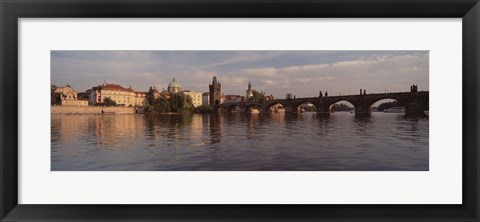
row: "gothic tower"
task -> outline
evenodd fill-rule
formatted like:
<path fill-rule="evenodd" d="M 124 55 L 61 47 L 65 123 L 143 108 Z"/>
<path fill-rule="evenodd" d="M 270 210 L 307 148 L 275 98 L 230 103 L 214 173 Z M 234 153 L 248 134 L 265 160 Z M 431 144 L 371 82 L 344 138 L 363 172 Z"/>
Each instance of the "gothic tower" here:
<path fill-rule="evenodd" d="M 212 84 L 210 85 L 209 86 L 209 93 L 210 105 L 212 106 L 220 104 L 221 98 L 221 86 L 220 82 L 217 82 L 217 79 L 215 75 L 213 78 Z"/>
<path fill-rule="evenodd" d="M 252 97 L 253 95 L 252 89 L 250 81 L 249 81 L 248 85 L 248 89 L 246 91 L 246 98 L 248 99 Z"/>

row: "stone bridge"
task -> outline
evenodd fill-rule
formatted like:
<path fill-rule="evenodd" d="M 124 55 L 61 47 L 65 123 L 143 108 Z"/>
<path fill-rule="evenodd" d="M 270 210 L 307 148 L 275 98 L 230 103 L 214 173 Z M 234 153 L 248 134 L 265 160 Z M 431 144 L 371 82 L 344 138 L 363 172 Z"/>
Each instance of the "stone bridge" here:
<path fill-rule="evenodd" d="M 248 112 L 252 109 L 257 109 L 261 112 L 270 112 L 272 106 L 280 104 L 285 108 L 285 112 L 298 112 L 300 105 L 306 103 L 310 103 L 314 105 L 318 113 L 329 114 L 332 112 L 332 107 L 336 102 L 346 101 L 352 104 L 354 107 L 356 115 L 369 114 L 371 113 L 371 106 L 378 101 L 385 99 L 394 99 L 404 106 L 406 115 L 424 115 L 424 111 L 427 109 L 429 101 L 429 91 L 423 91 L 419 92 L 415 91 L 409 92 L 386 93 L 372 94 L 354 95 L 332 96 L 301 98 L 289 99 L 279 99 L 260 101 L 230 103 L 220 104 L 214 108 L 219 112 L 234 112 L 232 111 Z"/>

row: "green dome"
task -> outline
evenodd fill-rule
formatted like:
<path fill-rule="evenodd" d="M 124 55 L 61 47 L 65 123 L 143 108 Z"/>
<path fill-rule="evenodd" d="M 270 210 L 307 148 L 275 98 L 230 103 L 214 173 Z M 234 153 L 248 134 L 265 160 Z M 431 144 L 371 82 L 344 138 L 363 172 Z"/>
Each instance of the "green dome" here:
<path fill-rule="evenodd" d="M 177 82 L 175 78 L 173 78 L 172 82 L 169 83 L 168 87 L 171 88 L 181 88 L 181 85 Z"/>

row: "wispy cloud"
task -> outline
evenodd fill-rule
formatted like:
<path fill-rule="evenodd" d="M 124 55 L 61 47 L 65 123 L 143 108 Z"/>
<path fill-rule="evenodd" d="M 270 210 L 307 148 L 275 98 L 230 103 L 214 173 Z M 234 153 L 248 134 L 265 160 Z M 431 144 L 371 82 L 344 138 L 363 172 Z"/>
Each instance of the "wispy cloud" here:
<path fill-rule="evenodd" d="M 250 80 L 254 88 L 282 98 L 286 92 L 302 95 L 316 96 L 319 90 L 328 90 L 331 95 L 338 93 L 357 93 L 359 88 L 366 89 L 370 92 L 397 91 L 408 91 L 410 84 L 418 84 L 420 90 L 428 90 L 429 60 L 429 53 L 425 51 L 52 51 L 51 63 L 52 77 L 52 84 L 61 85 L 70 84 L 78 90 L 82 91 L 100 84 L 104 81 L 117 83 L 126 86 L 130 85 L 137 90 L 146 90 L 149 86 L 154 85 L 161 88 L 166 86 L 174 76 L 181 83 L 183 88 L 201 92 L 208 92 L 208 85 L 216 75 L 222 84 L 222 91 L 226 94 L 238 94 L 243 95 Z"/>

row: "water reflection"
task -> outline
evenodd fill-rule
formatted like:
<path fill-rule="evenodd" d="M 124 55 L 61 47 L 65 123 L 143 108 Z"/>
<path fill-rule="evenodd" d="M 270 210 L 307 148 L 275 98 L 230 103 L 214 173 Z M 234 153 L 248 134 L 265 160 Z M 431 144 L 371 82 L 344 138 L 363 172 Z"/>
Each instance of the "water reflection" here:
<path fill-rule="evenodd" d="M 235 170 L 428 170 L 428 118 L 411 118 L 398 114 L 373 113 L 370 117 L 357 117 L 353 114 L 338 112 L 330 116 L 308 113 L 296 114 L 274 113 L 245 114 L 239 113 L 198 115 L 52 115 L 51 125 L 52 159 L 52 170 Z"/>
<path fill-rule="evenodd" d="M 209 123 L 210 135 L 211 141 L 210 139 L 211 144 L 213 144 L 221 142 L 222 133 L 221 122 L 222 124 L 222 119 L 220 114 L 210 114 L 209 117 Z"/>

